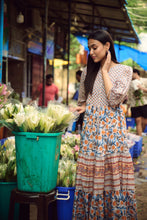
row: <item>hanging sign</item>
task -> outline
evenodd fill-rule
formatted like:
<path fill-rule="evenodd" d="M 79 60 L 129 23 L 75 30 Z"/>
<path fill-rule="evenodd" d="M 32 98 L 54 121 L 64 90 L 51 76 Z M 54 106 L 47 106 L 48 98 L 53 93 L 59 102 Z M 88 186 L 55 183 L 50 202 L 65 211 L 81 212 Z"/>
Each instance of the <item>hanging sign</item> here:
<path fill-rule="evenodd" d="M 4 0 L 1 0 L 0 3 L 0 82 L 2 82 L 2 66 L 3 52 L 3 25 L 4 21 L 3 23 L 4 19 L 4 9 L 3 11 L 4 7 Z"/>

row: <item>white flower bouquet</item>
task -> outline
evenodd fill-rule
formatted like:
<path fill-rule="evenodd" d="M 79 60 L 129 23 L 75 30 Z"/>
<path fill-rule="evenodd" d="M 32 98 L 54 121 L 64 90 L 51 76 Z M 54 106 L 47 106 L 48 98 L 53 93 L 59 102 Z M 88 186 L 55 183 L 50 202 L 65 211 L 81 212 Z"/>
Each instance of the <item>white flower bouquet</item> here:
<path fill-rule="evenodd" d="M 143 99 L 142 98 L 143 94 L 142 90 L 138 88 L 139 84 L 140 86 L 141 84 L 140 80 L 136 79 L 132 81 L 132 86 L 134 90 L 133 94 L 136 101 L 136 104 L 134 105 L 139 106 L 139 99 L 142 104 L 143 106 L 144 104 Z"/>
<path fill-rule="evenodd" d="M 76 164 L 74 160 L 66 160 L 63 159 L 59 160 L 58 174 L 57 179 L 57 186 L 67 187 L 71 187 L 75 186 L 76 170 Z"/>
<path fill-rule="evenodd" d="M 11 181 L 16 181 L 16 175 L 17 177 L 16 168 L 16 160 L 15 143 L 15 139 L 14 137 L 10 137 L 8 138 L 7 138 L 2 146 L 0 146 L 1 150 L 0 148 L 0 181 L 10 182 Z"/>
<path fill-rule="evenodd" d="M 0 111 L 0 124 L 15 132 L 27 132 L 48 133 L 55 133 L 64 131 L 68 126 L 71 121 L 75 118 L 74 114 L 68 110 L 68 108 L 63 105 L 59 104 L 50 103 L 46 109 L 40 109 L 34 106 L 27 106 L 23 107 L 22 103 L 15 104 L 9 103 L 8 102 Z"/>
<path fill-rule="evenodd" d="M 58 172 L 57 182 L 57 186 L 67 187 L 71 187 L 75 186 L 76 170 L 76 163 L 78 156 L 80 141 L 80 135 L 72 134 L 67 132 L 65 135 L 62 135 L 62 140 L 61 145 L 60 156 Z"/>
<path fill-rule="evenodd" d="M 11 92 L 12 88 L 10 89 L 7 89 L 9 88 L 5 85 L 7 84 L 1 84 L 0 82 L 0 107 L 1 109 L 6 102 L 8 97 L 11 93 L 12 91 Z"/>

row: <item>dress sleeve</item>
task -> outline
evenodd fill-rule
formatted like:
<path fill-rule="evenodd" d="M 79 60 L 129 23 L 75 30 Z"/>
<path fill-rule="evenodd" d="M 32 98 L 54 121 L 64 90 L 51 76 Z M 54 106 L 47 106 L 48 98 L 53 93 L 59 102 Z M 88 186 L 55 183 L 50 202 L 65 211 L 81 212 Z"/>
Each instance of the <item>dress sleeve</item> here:
<path fill-rule="evenodd" d="M 87 68 L 85 68 L 82 73 L 80 83 L 79 94 L 78 101 L 78 105 L 82 105 L 82 103 L 86 102 L 86 98 L 85 93 L 84 83 L 86 75 Z"/>
<path fill-rule="evenodd" d="M 132 68 L 128 66 L 123 66 L 122 71 L 120 67 L 120 70 L 115 74 L 117 75 L 116 77 L 112 82 L 113 86 L 111 90 L 110 91 L 109 102 L 110 106 L 114 106 L 119 104 L 123 102 L 125 99 L 127 95 L 132 78 Z"/>

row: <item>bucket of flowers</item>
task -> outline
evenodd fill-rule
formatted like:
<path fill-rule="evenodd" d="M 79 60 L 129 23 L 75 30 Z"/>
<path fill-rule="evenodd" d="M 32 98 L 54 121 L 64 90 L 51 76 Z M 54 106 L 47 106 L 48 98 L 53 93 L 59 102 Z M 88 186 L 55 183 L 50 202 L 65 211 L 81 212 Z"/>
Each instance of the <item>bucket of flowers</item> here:
<path fill-rule="evenodd" d="M 61 141 L 61 137 L 63 133 L 68 126 L 72 119 L 74 121 L 75 115 L 69 111 L 67 107 L 61 104 L 49 103 L 48 108 L 39 108 L 35 106 L 23 106 L 22 103 L 6 103 L 0 111 L 0 121 L 1 125 L 6 127 L 12 131 L 15 136 L 16 157 L 17 173 L 17 182 L 18 190 L 24 191 L 35 192 L 48 192 L 56 187 L 58 166 L 59 161 Z"/>

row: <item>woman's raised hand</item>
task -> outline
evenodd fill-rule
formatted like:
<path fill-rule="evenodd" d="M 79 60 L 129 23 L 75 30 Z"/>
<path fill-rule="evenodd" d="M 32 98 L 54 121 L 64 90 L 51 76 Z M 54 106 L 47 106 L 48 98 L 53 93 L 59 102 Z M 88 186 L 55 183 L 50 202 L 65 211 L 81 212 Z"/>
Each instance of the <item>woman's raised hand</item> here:
<path fill-rule="evenodd" d="M 106 58 L 103 65 L 102 65 L 101 69 L 103 73 L 108 72 L 109 72 L 109 70 L 111 63 L 111 54 L 109 50 L 106 57 Z"/>

